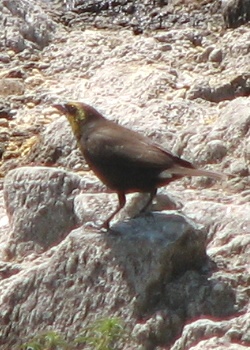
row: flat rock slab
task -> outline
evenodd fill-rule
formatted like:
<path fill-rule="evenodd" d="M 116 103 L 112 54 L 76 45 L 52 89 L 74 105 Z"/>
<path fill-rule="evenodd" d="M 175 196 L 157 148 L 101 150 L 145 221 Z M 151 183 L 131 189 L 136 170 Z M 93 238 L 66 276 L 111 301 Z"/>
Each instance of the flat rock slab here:
<path fill-rule="evenodd" d="M 147 214 L 144 216 L 132 219 L 125 223 L 120 223 L 113 226 L 111 233 L 106 236 L 107 243 L 112 249 L 112 254 L 116 260 L 126 273 L 128 284 L 136 295 L 141 295 L 140 302 L 144 304 L 143 309 L 147 308 L 149 304 L 149 300 L 154 300 L 153 294 L 159 295 L 163 284 L 168 282 L 173 278 L 190 269 L 202 270 L 206 265 L 207 261 L 206 248 L 206 235 L 184 216 L 175 213 L 169 214 L 163 213 L 159 214 Z"/>
<path fill-rule="evenodd" d="M 164 322 L 164 329 L 160 330 L 156 328 L 153 333 L 158 342 L 166 331 L 170 340 L 176 333 L 176 327 L 184 323 L 186 315 L 182 314 L 177 317 L 170 307 L 173 300 L 172 293 L 176 296 L 176 302 L 183 303 L 185 299 L 190 304 L 189 298 L 194 298 L 193 291 L 188 298 L 185 294 L 192 284 L 185 279 L 181 280 L 180 285 L 173 284 L 173 291 L 167 284 L 178 277 L 178 272 L 184 272 L 197 264 L 202 267 L 206 259 L 205 246 L 205 235 L 195 228 L 193 224 L 180 215 L 156 214 L 141 218 L 134 219 L 127 223 L 116 225 L 116 232 L 105 234 L 80 228 L 73 231 L 59 244 L 40 256 L 38 260 L 30 261 L 23 270 L 18 269 L 12 273 L 11 277 L 1 281 L 0 290 L 0 325 L 2 336 L 0 341 L 1 349 L 9 349 L 19 339 L 23 340 L 44 330 L 51 324 L 55 330 L 67 329 L 69 338 L 93 320 L 111 313 L 129 321 L 132 328 L 139 321 L 135 333 L 141 338 L 141 331 L 137 330 L 141 319 L 148 317 L 164 306 L 171 324 Z M 221 292 L 228 305 L 232 305 L 233 301 L 230 294 L 222 287 Z M 206 304 L 207 293 L 203 285 L 202 294 L 202 303 Z M 152 330 L 148 329 L 143 338 L 151 338 Z M 217 304 L 218 297 L 213 296 L 213 305 Z M 196 278 L 200 278 L 198 273 L 193 272 Z M 213 287 L 208 286 L 209 295 Z"/>

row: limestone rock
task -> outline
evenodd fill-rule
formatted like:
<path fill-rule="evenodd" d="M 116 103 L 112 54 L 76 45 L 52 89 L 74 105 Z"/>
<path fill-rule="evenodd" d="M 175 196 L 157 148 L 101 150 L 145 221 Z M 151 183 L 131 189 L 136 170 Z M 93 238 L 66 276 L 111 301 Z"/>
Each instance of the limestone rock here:
<path fill-rule="evenodd" d="M 222 1 L 222 11 L 226 27 L 231 28 L 235 28 L 241 25 L 250 21 L 250 1 L 248 0 L 226 0 Z"/>
<path fill-rule="evenodd" d="M 74 190 L 78 188 L 80 181 L 80 177 L 55 168 L 31 167 L 18 168 L 9 172 L 5 179 L 4 186 L 4 194 L 7 213 L 10 221 L 11 231 L 9 238 L 9 249 L 12 254 L 24 255 L 33 250 L 42 251 L 62 240 L 65 236 L 74 226 L 76 222 L 73 207 Z"/>
<path fill-rule="evenodd" d="M 234 296 L 222 283 L 220 289 L 196 272 L 187 271 L 193 269 L 199 271 L 206 268 L 208 260 L 205 251 L 205 235 L 183 216 L 161 214 L 132 220 L 126 224 L 117 225 L 115 232 L 107 235 L 80 228 L 71 232 L 66 239 L 40 257 L 39 261 L 30 262 L 30 268 L 21 271 L 17 269 L 12 276 L 11 283 L 6 278 L 0 285 L 1 298 L 0 302 L 1 348 L 5 350 L 32 335 L 46 329 L 48 324 L 53 324 L 55 330 L 65 329 L 70 339 L 92 320 L 112 314 L 129 321 L 130 328 L 136 327 L 133 332 L 138 342 L 153 347 L 171 339 L 178 334 L 186 318 L 206 311 L 220 315 L 232 312 Z M 154 318 L 163 320 L 148 329 L 142 338 L 142 319 L 154 325 Z M 221 301 L 227 303 L 227 312 Z"/>

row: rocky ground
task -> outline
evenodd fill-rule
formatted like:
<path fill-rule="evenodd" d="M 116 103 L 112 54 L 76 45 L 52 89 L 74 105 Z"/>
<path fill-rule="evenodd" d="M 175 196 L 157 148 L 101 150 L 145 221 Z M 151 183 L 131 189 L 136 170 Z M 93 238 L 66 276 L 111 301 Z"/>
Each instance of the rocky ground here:
<path fill-rule="evenodd" d="M 145 2 L 144 7 L 129 1 L 118 9 L 113 2 L 96 11 L 79 8 L 80 1 L 72 6 L 67 2 L 36 2 L 31 7 L 23 0 L 13 11 L 7 1 L 1 1 L 4 29 L 1 39 L 0 70 L 1 79 L 0 142 L 1 163 L 0 222 L 0 314 L 0 343 L 3 350 L 16 347 L 41 331 L 54 330 L 62 333 L 70 341 L 87 325 L 100 317 L 117 316 L 124 320 L 131 336 L 116 348 L 131 349 L 246 349 L 250 346 L 249 283 L 250 223 L 250 166 L 250 30 L 248 24 L 226 30 L 218 2 L 208 1 Z M 103 234 L 93 225 L 105 219 L 117 202 L 116 195 L 109 193 L 88 169 L 77 148 L 66 119 L 58 115 L 50 104 L 70 100 L 81 100 L 94 106 L 109 118 L 150 137 L 198 166 L 230 174 L 227 181 L 217 182 L 202 178 L 184 179 L 160 190 L 152 209 L 154 213 L 128 220 L 137 213 L 145 198 L 128 195 L 128 207 L 112 221 L 115 234 Z M 93 7 L 93 1 L 84 4 Z"/>

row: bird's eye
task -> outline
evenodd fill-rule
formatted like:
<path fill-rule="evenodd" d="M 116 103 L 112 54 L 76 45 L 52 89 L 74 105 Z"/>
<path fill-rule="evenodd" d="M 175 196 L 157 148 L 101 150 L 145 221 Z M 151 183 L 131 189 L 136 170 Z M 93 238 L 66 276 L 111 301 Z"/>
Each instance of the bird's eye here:
<path fill-rule="evenodd" d="M 77 113 L 77 109 L 76 106 L 69 104 L 68 103 L 67 108 L 69 113 L 73 115 L 75 115 Z"/>

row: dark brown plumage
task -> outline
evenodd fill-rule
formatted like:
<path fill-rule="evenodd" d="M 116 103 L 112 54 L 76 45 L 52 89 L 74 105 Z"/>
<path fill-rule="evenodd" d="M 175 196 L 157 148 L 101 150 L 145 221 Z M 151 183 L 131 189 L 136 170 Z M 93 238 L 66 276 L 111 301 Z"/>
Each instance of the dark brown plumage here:
<path fill-rule="evenodd" d="M 106 119 L 97 111 L 92 107 L 86 104 L 78 102 L 71 102 L 64 104 L 57 104 L 53 106 L 66 115 L 68 119 L 78 143 L 78 145 L 86 160 L 89 166 L 97 176 L 105 185 L 118 194 L 119 201 L 119 205 L 116 210 L 112 213 L 104 223 L 102 227 L 109 228 L 109 224 L 112 219 L 126 203 L 126 199 L 125 194 L 133 192 L 150 192 L 150 198 L 142 210 L 143 211 L 147 209 L 156 194 L 158 187 L 164 186 L 175 180 L 185 176 L 205 176 L 219 179 L 223 178 L 223 174 L 208 171 L 201 169 L 197 169 L 189 162 L 180 158 L 169 151 L 156 144 L 146 137 Z"/>

